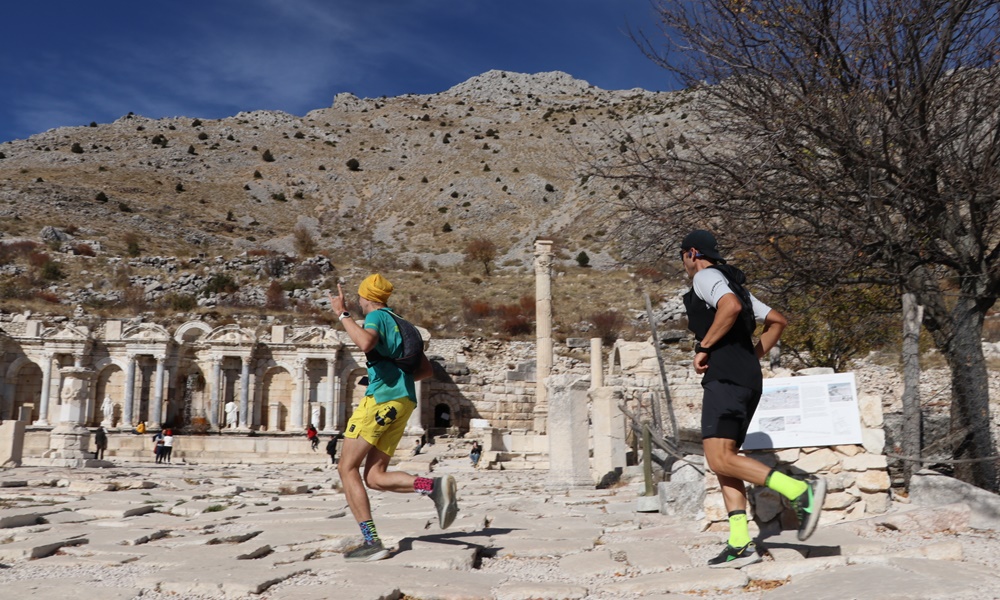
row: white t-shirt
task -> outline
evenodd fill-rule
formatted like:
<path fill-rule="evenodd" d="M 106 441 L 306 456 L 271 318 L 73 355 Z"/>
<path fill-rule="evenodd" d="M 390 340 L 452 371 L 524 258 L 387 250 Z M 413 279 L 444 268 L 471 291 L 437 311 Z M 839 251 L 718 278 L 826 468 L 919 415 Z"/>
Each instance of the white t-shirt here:
<path fill-rule="evenodd" d="M 173 436 L 171 435 L 165 435 L 163 438 L 163 445 L 167 447 L 172 447 L 173 440 Z"/>
<path fill-rule="evenodd" d="M 696 273 L 692 281 L 692 286 L 696 295 L 704 301 L 713 309 L 717 308 L 718 303 L 724 295 L 734 293 L 729 286 L 727 278 L 722 272 L 714 268 L 705 268 Z M 761 323 L 772 309 L 751 294 L 751 302 L 755 319 Z"/>

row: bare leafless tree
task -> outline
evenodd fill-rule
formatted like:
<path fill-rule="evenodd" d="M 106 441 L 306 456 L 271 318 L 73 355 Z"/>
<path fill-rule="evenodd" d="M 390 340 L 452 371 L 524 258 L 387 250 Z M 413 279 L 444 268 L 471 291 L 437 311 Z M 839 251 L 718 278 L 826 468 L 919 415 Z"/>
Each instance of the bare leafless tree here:
<path fill-rule="evenodd" d="M 496 244 L 490 239 L 483 237 L 477 237 L 469 241 L 465 248 L 464 254 L 466 262 L 478 263 L 482 265 L 485 275 L 489 277 L 493 262 L 496 258 L 498 251 Z"/>
<path fill-rule="evenodd" d="M 913 294 L 925 309 L 923 323 L 952 370 L 954 457 L 989 457 L 995 452 L 990 429 L 987 369 L 981 346 L 982 321 L 1000 294 L 1000 111 L 997 63 L 1000 57 L 998 2 L 982 0 L 655 0 L 663 35 L 635 34 L 645 51 L 687 90 L 679 98 L 690 124 L 682 137 L 623 132 L 621 153 L 597 165 L 601 175 L 620 179 L 626 221 L 620 232 L 638 250 L 674 248 L 663 244 L 693 225 L 715 229 L 724 241 L 747 250 L 743 258 L 767 260 L 774 283 L 793 294 L 796 286 L 882 285 Z M 996 489 L 996 462 L 984 461 L 960 474 L 989 489 Z"/>

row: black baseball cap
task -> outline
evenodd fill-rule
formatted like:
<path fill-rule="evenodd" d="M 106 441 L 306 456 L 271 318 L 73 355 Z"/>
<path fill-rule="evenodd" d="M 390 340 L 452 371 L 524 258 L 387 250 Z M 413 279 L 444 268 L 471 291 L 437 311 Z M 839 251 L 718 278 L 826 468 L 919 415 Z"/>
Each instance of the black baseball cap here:
<path fill-rule="evenodd" d="M 718 261 L 725 262 L 718 249 L 717 240 L 711 232 L 699 229 L 692 231 L 684 237 L 681 243 L 681 251 L 693 248 L 697 250 L 706 257 Z"/>

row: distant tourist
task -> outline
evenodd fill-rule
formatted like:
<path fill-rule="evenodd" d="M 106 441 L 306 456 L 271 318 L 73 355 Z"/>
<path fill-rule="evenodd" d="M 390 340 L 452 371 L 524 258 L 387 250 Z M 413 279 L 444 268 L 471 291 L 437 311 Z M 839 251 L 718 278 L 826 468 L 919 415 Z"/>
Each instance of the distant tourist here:
<path fill-rule="evenodd" d="M 306 434 L 307 438 L 310 442 L 311 448 L 314 452 L 317 450 L 319 442 L 318 432 L 314 425 L 310 424 L 307 428 Z"/>
<path fill-rule="evenodd" d="M 482 447 L 478 441 L 474 441 L 469 455 L 471 464 L 474 468 L 476 468 L 481 457 L 482 451 Z"/>
<path fill-rule="evenodd" d="M 343 289 L 338 283 L 338 296 L 329 296 L 332 308 L 351 340 L 366 354 L 368 384 L 363 401 L 355 410 L 348 423 L 338 469 L 348 503 L 364 537 L 364 544 L 344 554 L 347 561 L 372 561 L 386 558 L 389 554 L 378 534 L 373 520 L 366 486 L 374 490 L 404 493 L 413 492 L 428 496 L 435 502 L 441 529 L 449 527 L 458 513 L 456 482 L 452 476 L 436 478 L 417 477 L 401 471 L 387 472 L 389 463 L 403 435 L 409 418 L 417 403 L 414 382 L 433 376 L 433 369 L 423 352 L 404 357 L 404 337 L 412 342 L 415 329 L 393 313 L 386 305 L 394 286 L 379 274 L 373 274 L 363 280 L 358 289 L 359 304 L 365 319 L 360 326 L 347 310 Z M 417 359 L 413 366 L 402 359 L 411 357 Z M 363 480 L 360 470 L 363 463 L 365 471 Z"/>
<path fill-rule="evenodd" d="M 103 426 L 99 426 L 95 434 L 94 441 L 95 439 L 95 459 L 103 460 L 105 451 L 107 449 L 108 439 L 106 431 Z"/>
<path fill-rule="evenodd" d="M 170 428 L 164 431 L 163 441 L 162 456 L 163 462 L 170 463 L 171 461 L 172 450 L 174 442 L 174 437 Z"/>
<path fill-rule="evenodd" d="M 156 463 L 161 463 L 163 458 L 164 438 L 164 434 L 162 430 L 153 435 L 154 447 L 154 454 Z"/>
<path fill-rule="evenodd" d="M 326 453 L 330 456 L 331 460 L 331 464 L 336 464 L 336 453 L 338 442 L 338 435 L 334 433 L 331 437 L 326 446 Z"/>

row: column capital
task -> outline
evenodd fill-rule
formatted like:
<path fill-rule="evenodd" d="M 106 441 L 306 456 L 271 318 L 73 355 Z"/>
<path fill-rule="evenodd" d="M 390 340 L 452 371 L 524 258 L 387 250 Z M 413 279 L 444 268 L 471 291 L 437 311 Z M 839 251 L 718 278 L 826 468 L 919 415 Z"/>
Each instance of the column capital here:
<path fill-rule="evenodd" d="M 241 357 L 242 366 L 248 367 L 252 364 L 253 360 L 253 356 L 245 356 Z"/>
<path fill-rule="evenodd" d="M 165 353 L 159 353 L 154 355 L 153 356 L 157 363 L 160 363 L 165 362 L 167 357 Z"/>

